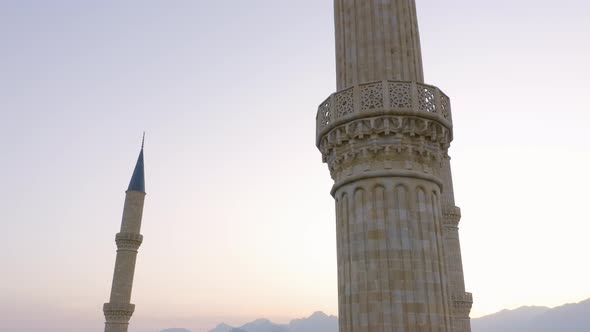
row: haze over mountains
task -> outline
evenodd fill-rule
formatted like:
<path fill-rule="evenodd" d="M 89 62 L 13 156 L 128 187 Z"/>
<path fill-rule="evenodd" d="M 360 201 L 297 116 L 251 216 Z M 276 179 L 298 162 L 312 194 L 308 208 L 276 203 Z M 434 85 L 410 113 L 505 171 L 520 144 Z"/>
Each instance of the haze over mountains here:
<path fill-rule="evenodd" d="M 215 328 L 208 331 L 209 332 L 338 332 L 338 320 L 336 316 L 329 316 L 321 312 L 316 312 L 307 318 L 295 319 L 286 324 L 276 324 L 267 319 L 258 319 L 238 327 L 231 326 L 224 323 L 219 324 Z M 163 330 L 160 332 L 192 332 L 185 329 L 168 329 L 167 330 Z"/>
<path fill-rule="evenodd" d="M 472 328 L 473 332 L 572 332 L 585 332 L 590 331 L 590 299 L 574 304 L 568 304 L 554 308 L 540 307 L 523 307 L 513 310 L 504 310 L 497 313 L 472 320 Z"/>
<path fill-rule="evenodd" d="M 514 310 L 504 310 L 497 313 L 472 320 L 472 332 L 590 332 L 590 299 L 575 304 L 568 304 L 554 308 L 532 306 L 519 308 Z M 316 312 L 309 317 L 300 319 L 295 319 L 287 324 L 277 324 L 265 319 L 259 319 L 238 327 L 234 327 L 223 323 L 208 332 L 338 332 L 338 322 L 336 316 L 329 316 L 321 312 Z M 192 332 L 185 329 L 168 329 L 160 332 Z"/>
<path fill-rule="evenodd" d="M 243 325 L 239 327 L 233 327 L 225 324 L 221 324 L 208 332 L 338 332 L 338 320 L 336 316 L 329 316 L 321 312 L 316 312 L 307 318 L 295 319 L 287 324 L 276 324 L 266 319 L 259 319 Z"/>

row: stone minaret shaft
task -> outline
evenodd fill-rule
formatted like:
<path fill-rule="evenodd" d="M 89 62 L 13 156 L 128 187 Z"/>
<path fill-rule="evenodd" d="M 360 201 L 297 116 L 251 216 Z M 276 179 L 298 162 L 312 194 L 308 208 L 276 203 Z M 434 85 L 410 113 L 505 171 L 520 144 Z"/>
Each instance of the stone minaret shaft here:
<path fill-rule="evenodd" d="M 145 195 L 143 155 L 143 145 L 126 194 L 122 220 L 120 232 L 116 236 L 117 252 L 110 299 L 109 303 L 104 304 L 103 309 L 106 320 L 105 325 L 105 332 L 127 332 L 129 321 L 134 311 L 135 305 L 130 303 L 134 274 L 137 252 L 143 238 L 140 231 Z"/>
<path fill-rule="evenodd" d="M 335 0 L 335 14 L 337 86 L 339 90 L 361 83 L 386 79 L 400 81 L 410 81 L 423 82 L 423 74 L 421 52 L 415 4 L 413 0 L 391 1 L 373 1 Z"/>
<path fill-rule="evenodd" d="M 336 202 L 336 219 L 340 332 L 452 332 L 470 332 L 469 313 L 472 301 L 470 294 L 465 291 L 458 233 L 459 211 L 454 202 L 448 149 L 453 138 L 450 99 L 436 87 L 424 84 L 415 0 L 335 0 L 337 91 L 320 104 L 317 117 L 317 144 L 334 180 L 332 192 Z"/>

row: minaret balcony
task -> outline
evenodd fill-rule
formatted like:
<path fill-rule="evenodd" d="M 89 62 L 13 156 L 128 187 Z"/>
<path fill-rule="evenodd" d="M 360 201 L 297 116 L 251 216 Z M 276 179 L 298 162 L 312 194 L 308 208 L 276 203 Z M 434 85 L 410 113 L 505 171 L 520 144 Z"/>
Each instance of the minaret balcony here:
<path fill-rule="evenodd" d="M 385 115 L 402 115 L 422 117 L 438 121 L 448 129 L 452 128 L 451 106 L 449 97 L 435 86 L 415 82 L 401 81 L 376 81 L 350 87 L 332 94 L 319 106 L 316 118 L 316 142 L 319 146 L 320 139 L 333 128 L 347 122 L 362 118 Z"/>

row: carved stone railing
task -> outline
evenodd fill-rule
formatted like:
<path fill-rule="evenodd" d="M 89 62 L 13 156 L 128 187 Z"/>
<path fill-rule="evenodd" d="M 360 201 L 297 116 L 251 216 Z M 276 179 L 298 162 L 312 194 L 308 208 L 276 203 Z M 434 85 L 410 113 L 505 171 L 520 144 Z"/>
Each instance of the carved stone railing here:
<path fill-rule="evenodd" d="M 318 142 L 321 137 L 332 128 L 353 119 L 376 115 L 391 114 L 403 114 L 429 117 L 440 121 L 451 129 L 452 125 L 450 99 L 441 90 L 434 86 L 414 82 L 396 81 L 377 81 L 354 86 L 331 95 L 319 106 L 316 118 L 316 129 Z"/>
<path fill-rule="evenodd" d="M 127 324 L 129 321 L 133 313 L 135 308 L 135 304 L 104 303 L 103 307 L 103 311 L 106 318 L 106 324 Z"/>
<path fill-rule="evenodd" d="M 117 245 L 118 251 L 120 250 L 129 251 L 133 251 L 137 252 L 138 249 L 142 243 L 143 237 L 141 234 L 133 233 L 117 233 L 115 241 Z"/>
<path fill-rule="evenodd" d="M 473 298 L 472 293 L 467 292 L 459 296 L 452 296 L 453 304 L 453 308 L 454 316 L 468 318 L 472 307 L 473 302 Z"/>

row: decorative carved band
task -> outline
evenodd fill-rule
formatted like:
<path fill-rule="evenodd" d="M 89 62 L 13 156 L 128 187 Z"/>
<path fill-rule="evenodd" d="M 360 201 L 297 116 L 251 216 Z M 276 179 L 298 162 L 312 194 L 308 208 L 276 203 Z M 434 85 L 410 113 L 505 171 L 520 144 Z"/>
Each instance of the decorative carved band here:
<path fill-rule="evenodd" d="M 331 191 L 331 195 L 334 196 L 337 190 L 342 186 L 353 182 L 372 178 L 387 177 L 402 177 L 420 179 L 429 181 L 433 182 L 441 188 L 442 188 L 442 183 L 439 178 L 431 175 L 414 171 L 408 170 L 389 170 L 387 171 L 379 171 L 367 172 L 353 176 L 347 177 L 341 181 L 336 182 L 333 186 Z"/>
<path fill-rule="evenodd" d="M 434 86 L 414 82 L 394 81 L 377 81 L 359 85 L 334 93 L 319 106 L 316 118 L 316 127 L 318 139 L 335 126 L 355 118 L 362 117 L 375 113 L 383 114 L 388 113 L 417 113 L 422 116 L 430 115 L 451 127 L 452 123 L 450 100 L 444 93 Z"/>
<path fill-rule="evenodd" d="M 465 292 L 463 296 L 452 296 L 453 306 L 453 312 L 455 317 L 469 318 L 469 315 L 472 307 L 473 301 L 472 293 Z"/>
<path fill-rule="evenodd" d="M 429 141 L 446 145 L 450 144 L 451 138 L 451 130 L 438 121 L 415 116 L 401 115 L 387 115 L 381 116 L 369 117 L 350 121 L 339 126 L 335 127 L 320 138 L 318 147 L 324 155 L 328 154 L 331 150 L 350 141 L 367 139 L 380 137 L 395 136 L 423 137 Z"/>
<path fill-rule="evenodd" d="M 442 211 L 443 217 L 443 226 L 446 230 L 446 228 L 453 229 L 457 229 L 458 227 L 459 222 L 461 218 L 461 211 L 459 207 L 454 206 L 450 206 L 448 207 L 443 207 Z"/>
<path fill-rule="evenodd" d="M 438 121 L 412 116 L 389 116 L 372 117 L 354 120 L 336 127 L 329 131 L 321 138 L 319 148 L 322 153 L 323 159 L 328 165 L 333 179 L 338 182 L 349 176 L 363 174 L 369 171 L 387 171 L 391 170 L 412 171 L 438 176 L 442 160 L 450 141 L 450 130 Z"/>
<path fill-rule="evenodd" d="M 141 244 L 144 237 L 140 234 L 132 233 L 118 233 L 115 240 L 117 245 L 118 250 L 124 250 L 137 251 Z"/>
<path fill-rule="evenodd" d="M 104 303 L 103 310 L 107 323 L 113 323 L 124 324 L 128 323 L 133 313 L 135 308 L 135 304 Z"/>

